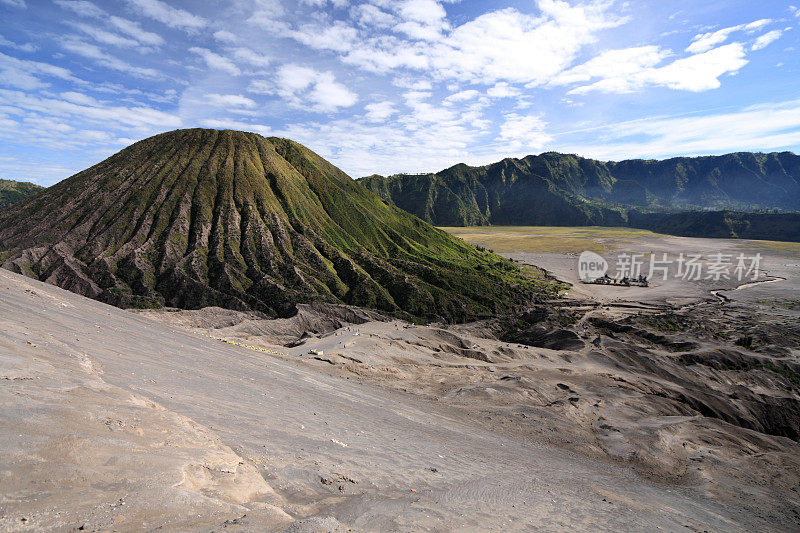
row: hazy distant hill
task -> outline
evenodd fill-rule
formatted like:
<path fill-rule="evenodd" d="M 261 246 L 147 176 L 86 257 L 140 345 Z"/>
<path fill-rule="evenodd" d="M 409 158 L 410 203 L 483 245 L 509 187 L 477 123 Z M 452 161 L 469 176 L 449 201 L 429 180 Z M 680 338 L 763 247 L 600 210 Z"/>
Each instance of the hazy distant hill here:
<path fill-rule="evenodd" d="M 364 306 L 408 317 L 450 320 L 493 315 L 554 291 L 551 283 L 531 277 L 509 261 L 473 247 L 388 204 L 311 151 L 293 141 L 234 131 L 193 129 L 172 131 L 138 142 L 106 160 L 51 187 L 35 197 L 0 212 L 0 261 L 4 267 L 122 307 L 166 305 L 188 308 L 216 305 L 236 309 L 256 309 L 272 315 L 291 314 L 295 303 L 318 300 Z"/>
<path fill-rule="evenodd" d="M 0 179 L 0 209 L 7 207 L 28 197 L 40 191 L 44 188 L 31 182 L 22 182 L 4 179 Z"/>

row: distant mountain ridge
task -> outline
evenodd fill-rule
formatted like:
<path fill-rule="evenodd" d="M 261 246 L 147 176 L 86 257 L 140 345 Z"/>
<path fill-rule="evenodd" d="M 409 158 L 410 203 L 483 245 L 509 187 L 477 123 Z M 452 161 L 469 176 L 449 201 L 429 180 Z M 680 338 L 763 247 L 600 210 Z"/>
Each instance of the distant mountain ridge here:
<path fill-rule="evenodd" d="M 404 209 L 435 225 L 625 225 L 625 208 L 648 210 L 678 209 L 749 210 L 759 209 L 800 210 L 800 157 L 790 152 L 772 153 L 734 153 L 721 156 L 683 157 L 662 160 L 630 160 L 618 162 L 604 162 L 572 155 L 550 152 L 518 159 L 509 158 L 493 164 L 476 167 L 460 164 L 433 174 L 418 175 L 370 176 L 358 180 L 365 186 Z"/>
<path fill-rule="evenodd" d="M 271 316 L 288 316 L 296 310 L 295 304 L 318 301 L 356 305 L 407 318 L 453 320 L 490 316 L 558 292 L 555 284 L 524 271 L 508 260 L 471 246 L 387 203 L 310 150 L 289 140 L 227 130 L 189 129 L 165 133 L 144 140 L 14 206 L 0 211 L 0 266 L 106 302 L 125 307 L 170 306 L 188 308 L 211 306 L 260 311 Z"/>
<path fill-rule="evenodd" d="M 30 196 L 44 189 L 45 188 L 34 183 L 0 179 L 0 209 L 7 207 L 25 199 Z"/>
<path fill-rule="evenodd" d="M 734 153 L 720 156 L 682 157 L 663 160 L 630 160 L 618 162 L 604 162 L 572 155 L 549 152 L 520 159 L 510 158 L 489 165 L 476 167 L 460 164 L 433 174 L 400 174 L 387 177 L 376 175 L 360 178 L 360 183 L 397 206 L 435 225 L 442 226 L 496 225 L 603 226 L 630 226 L 661 231 L 681 231 L 692 236 L 725 236 L 755 238 L 771 238 L 785 236 L 784 240 L 800 240 L 800 230 L 795 228 L 797 215 L 765 218 L 763 213 L 730 213 L 735 211 L 775 210 L 791 212 L 800 211 L 800 157 L 790 152 L 770 153 Z M 698 217 L 679 214 L 692 211 L 726 211 L 727 215 Z M 704 234 L 702 219 L 715 226 Z M 775 222 L 789 226 L 769 229 Z"/>

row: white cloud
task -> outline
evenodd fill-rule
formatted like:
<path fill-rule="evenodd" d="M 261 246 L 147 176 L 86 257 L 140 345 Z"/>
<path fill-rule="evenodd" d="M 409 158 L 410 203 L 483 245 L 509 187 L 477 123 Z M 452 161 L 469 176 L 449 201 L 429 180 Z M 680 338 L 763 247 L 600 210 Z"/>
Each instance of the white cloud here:
<path fill-rule="evenodd" d="M 687 47 L 686 51 L 693 54 L 705 52 L 725 42 L 732 33 L 742 31 L 753 32 L 773 22 L 769 19 L 761 19 L 747 24 L 743 24 L 725 28 L 712 32 L 695 35 L 692 43 Z"/>
<path fill-rule="evenodd" d="M 177 116 L 144 106 L 96 106 L 94 101 L 91 105 L 75 103 L 64 99 L 34 96 L 21 91 L 13 91 L 0 89 L 0 105 L 6 105 L 14 107 L 24 116 L 35 116 L 40 114 L 64 119 L 94 122 L 99 125 L 104 126 L 111 124 L 137 129 L 149 130 L 154 127 L 161 128 L 172 128 L 181 126 L 181 121 Z"/>
<path fill-rule="evenodd" d="M 747 37 L 747 42 L 724 44 L 732 34 L 750 35 L 772 23 L 772 19 L 763 19 L 697 35 L 686 49 L 691 55 L 666 62 L 674 53 L 657 45 L 645 45 L 624 49 L 604 51 L 576 66 L 575 61 L 588 46 L 596 42 L 601 31 L 624 24 L 628 19 L 611 13 L 612 3 L 600 0 L 572 4 L 559 0 L 538 0 L 539 15 L 531 15 L 509 8 L 488 12 L 453 28 L 441 3 L 434 0 L 404 0 L 396 2 L 375 2 L 355 7 L 350 11 L 356 25 L 339 20 L 329 24 L 323 16 L 314 23 L 292 28 L 285 21 L 271 27 L 279 36 L 292 38 L 312 48 L 337 52 L 344 63 L 377 73 L 418 71 L 437 81 L 451 80 L 491 85 L 486 94 L 494 98 L 518 97 L 521 93 L 519 85 L 529 87 L 582 84 L 570 90 L 571 95 L 591 92 L 624 93 L 655 86 L 698 92 L 720 87 L 720 76 L 735 74 L 748 63 L 746 52 L 764 47 L 780 34 L 771 31 L 757 38 Z M 376 26 L 390 28 L 393 33 L 376 30 Z"/>
<path fill-rule="evenodd" d="M 485 14 L 454 29 L 440 46 L 436 47 L 431 56 L 432 65 L 439 75 L 444 77 L 489 82 L 503 81 L 525 83 L 536 85 L 545 83 L 556 74 L 569 66 L 583 46 L 595 42 L 597 31 L 619 25 L 624 20 L 606 14 L 607 5 L 598 3 L 570 6 L 564 2 L 543 0 L 538 3 L 543 15 L 538 17 L 526 15 L 512 9 L 506 9 Z"/>
<path fill-rule="evenodd" d="M 245 131 L 257 133 L 264 136 L 274 136 L 275 134 L 274 130 L 268 126 L 259 124 L 255 124 L 231 119 L 204 119 L 199 122 L 202 127 L 218 129 L 229 129 L 241 131 Z"/>
<path fill-rule="evenodd" d="M 33 52 L 37 50 L 37 48 L 34 44 L 30 43 L 19 44 L 11 41 L 7 39 L 0 35 L 0 46 L 6 47 L 18 50 L 25 52 Z"/>
<path fill-rule="evenodd" d="M 253 108 L 257 105 L 255 101 L 242 95 L 232 94 L 222 94 L 212 93 L 204 95 L 205 101 L 209 104 L 214 106 L 223 107 Z"/>
<path fill-rule="evenodd" d="M 754 51 L 759 50 L 764 48 L 773 42 L 780 38 L 783 32 L 782 30 L 773 30 L 758 37 L 750 49 Z"/>
<path fill-rule="evenodd" d="M 140 43 L 136 40 L 121 36 L 117 34 L 103 30 L 94 25 L 79 23 L 70 24 L 87 35 L 88 35 L 98 42 L 119 47 L 138 47 Z"/>
<path fill-rule="evenodd" d="M 444 102 L 449 104 L 462 102 L 474 99 L 478 97 L 480 93 L 476 90 L 472 89 L 473 90 L 465 90 L 454 93 L 445 98 Z"/>
<path fill-rule="evenodd" d="M 61 179 L 106 157 L 137 140 L 168 129 L 173 129 L 182 125 L 179 117 L 140 104 L 124 105 L 110 105 L 82 92 L 64 91 L 57 95 L 36 96 L 27 91 L 0 90 L 0 125 L 8 127 L 0 127 L 0 173 L 9 176 L 31 177 L 38 176 L 50 182 Z M 23 147 L 36 147 L 19 159 L 13 156 Z"/>
<path fill-rule="evenodd" d="M 420 41 L 436 41 L 442 37 L 441 28 L 435 25 L 423 24 L 412 21 L 407 21 L 396 25 L 394 28 L 395 31 L 402 33 L 408 36 L 409 38 Z"/>
<path fill-rule="evenodd" d="M 127 73 L 138 77 L 153 78 L 157 78 L 161 76 L 159 72 L 152 68 L 138 67 L 130 64 L 106 53 L 96 46 L 74 37 L 67 37 L 61 44 L 64 49 L 87 58 L 95 60 L 96 63 L 107 68 Z"/>
<path fill-rule="evenodd" d="M 130 5 L 137 11 L 143 15 L 162 23 L 172 28 L 182 29 L 191 32 L 196 31 L 207 26 L 208 22 L 204 19 L 200 17 L 181 9 L 175 8 L 159 0 L 127 0 Z"/>
<path fill-rule="evenodd" d="M 429 91 L 434 87 L 429 79 L 413 79 L 405 76 L 396 78 L 392 81 L 394 86 L 406 89 L 410 89 L 416 91 Z M 457 91 L 457 87 L 451 90 Z"/>
<path fill-rule="evenodd" d="M 213 33 L 213 37 L 218 41 L 229 43 L 234 43 L 238 42 L 238 37 L 230 31 L 224 30 L 220 30 Z"/>
<path fill-rule="evenodd" d="M 91 26 L 78 23 L 72 23 L 73 26 L 77 27 L 100 42 L 118 46 L 135 46 L 136 42 L 149 46 L 158 47 L 163 45 L 165 41 L 160 35 L 142 29 L 138 23 L 115 15 L 110 15 L 94 4 L 86 0 L 55 0 L 56 4 L 75 13 L 80 16 L 97 19 L 108 22 L 114 28 L 133 39 L 133 41 L 101 29 L 95 25 Z"/>
<path fill-rule="evenodd" d="M 153 46 L 162 46 L 165 42 L 161 36 L 155 33 L 143 30 L 136 22 L 117 16 L 112 16 L 108 18 L 109 22 L 120 31 L 128 35 L 143 44 Z"/>
<path fill-rule="evenodd" d="M 700 34 L 695 37 L 690 45 L 686 49 L 687 52 L 692 53 L 701 53 L 709 50 L 726 41 L 731 33 L 741 28 L 741 26 L 734 26 L 736 27 L 727 28 L 710 33 Z"/>
<path fill-rule="evenodd" d="M 214 52 L 208 49 L 199 47 L 190 47 L 189 51 L 198 55 L 203 59 L 208 67 L 212 69 L 224 71 L 234 75 L 238 75 L 242 73 L 233 61 Z"/>
<path fill-rule="evenodd" d="M 439 2 L 432 0 L 403 0 L 398 2 L 395 8 L 399 15 L 405 20 L 423 23 L 429 23 L 442 20 L 446 17 L 446 12 Z"/>
<path fill-rule="evenodd" d="M 306 89 L 313 83 L 317 76 L 317 72 L 311 68 L 293 64 L 287 64 L 279 68 L 277 75 L 277 80 L 280 90 L 288 91 L 291 94 Z"/>
<path fill-rule="evenodd" d="M 377 6 L 370 4 L 361 4 L 354 7 L 352 11 L 352 16 L 360 25 L 364 26 L 382 28 L 387 28 L 393 25 L 397 21 L 393 15 L 382 10 Z"/>
<path fill-rule="evenodd" d="M 347 7 L 349 4 L 349 0 L 300 0 L 302 3 L 313 6 L 318 7 L 324 7 L 330 2 L 334 7 L 341 8 Z"/>
<path fill-rule="evenodd" d="M 719 77 L 725 74 L 736 72 L 748 63 L 743 45 L 739 43 L 732 43 L 697 54 L 675 60 L 664 66 L 657 66 L 669 53 L 652 46 L 609 51 L 586 63 L 566 72 L 554 80 L 555 84 L 587 81 L 596 77 L 602 77 L 599 81 L 572 89 L 567 94 L 584 94 L 595 91 L 609 93 L 623 93 L 635 91 L 650 86 L 664 86 L 673 89 L 697 92 L 718 88 L 720 84 Z"/>
<path fill-rule="evenodd" d="M 386 174 L 400 171 L 423 172 L 436 168 L 443 161 L 457 161 L 475 157 L 467 148 L 477 135 L 461 127 L 438 125 L 407 132 L 396 123 L 366 124 L 349 120 L 337 120 L 324 123 L 312 123 L 289 126 L 280 131 L 279 135 L 297 140 L 357 177 L 378 172 Z"/>
<path fill-rule="evenodd" d="M 551 82 L 555 84 L 566 84 L 586 82 L 599 77 L 607 79 L 620 80 L 627 85 L 636 85 L 631 77 L 657 65 L 665 58 L 669 56 L 670 52 L 661 49 L 657 46 L 650 45 L 638 47 L 605 51 L 586 62 L 561 73 Z"/>
<path fill-rule="evenodd" d="M 286 29 L 282 32 L 284 36 L 293 38 L 299 42 L 314 49 L 327 50 L 331 50 L 339 52 L 346 52 L 352 49 L 359 40 L 358 31 L 354 28 L 341 21 L 337 21 L 330 25 L 323 26 L 310 24 L 303 25 L 296 30 L 292 30 Z"/>
<path fill-rule="evenodd" d="M 86 94 L 73 91 L 67 91 L 59 94 L 60 98 L 68 102 L 80 105 L 97 106 L 101 104 L 94 98 Z"/>
<path fill-rule="evenodd" d="M 357 95 L 342 84 L 337 82 L 333 74 L 329 72 L 321 74 L 307 97 L 316 104 L 315 108 L 321 111 L 330 112 L 334 112 L 342 108 L 350 107 L 356 103 L 358 99 Z"/>
<path fill-rule="evenodd" d="M 422 95 L 416 94 L 412 100 L 415 106 L 411 113 L 401 114 L 396 117 L 373 122 L 367 120 L 347 119 L 291 125 L 273 133 L 299 141 L 356 177 L 378 172 L 385 174 L 402 171 L 413 172 L 426 172 L 460 162 L 471 164 L 486 164 L 511 155 L 525 155 L 518 152 L 520 144 L 516 142 L 513 147 L 507 141 L 487 142 L 487 137 L 493 135 L 489 124 L 476 119 L 476 113 L 469 109 L 462 111 L 443 109 L 421 100 Z"/>
<path fill-rule="evenodd" d="M 268 56 L 257 53 L 248 48 L 242 47 L 232 49 L 232 53 L 234 58 L 240 61 L 256 67 L 264 67 L 272 62 L 272 58 Z"/>
<path fill-rule="evenodd" d="M 285 11 L 280 0 L 258 0 L 254 2 L 254 10 L 251 16 L 249 17 L 248 22 L 260 25 L 266 28 L 273 28 L 276 21 L 284 15 Z"/>
<path fill-rule="evenodd" d="M 707 52 L 676 60 L 664 67 L 645 71 L 643 83 L 666 86 L 675 89 L 687 90 L 696 92 L 720 87 L 719 77 L 728 73 L 735 73 L 749 62 L 745 58 L 744 47 L 738 43 L 731 43 L 711 50 Z"/>
<path fill-rule="evenodd" d="M 574 6 L 559 0 L 539 0 L 540 16 L 529 15 L 510 8 L 486 13 L 451 30 L 441 4 L 432 0 L 410 0 L 396 3 L 386 2 L 394 11 L 394 17 L 398 22 L 392 29 L 415 40 L 408 41 L 396 35 L 371 32 L 371 27 L 363 29 L 364 33 L 342 21 L 326 25 L 305 25 L 292 29 L 284 23 L 277 25 L 274 19 L 254 21 L 282 36 L 290 37 L 313 48 L 340 52 L 343 61 L 369 71 L 384 72 L 404 68 L 428 72 L 437 78 L 489 83 L 500 81 L 536 84 L 543 84 L 570 65 L 585 46 L 596 41 L 598 32 L 623 24 L 625 19 L 608 14 L 609 3 L 601 0 Z M 377 9 L 355 9 L 358 22 L 367 26 L 372 23 L 387 24 L 389 14 Z"/>
<path fill-rule="evenodd" d="M 285 64 L 278 69 L 274 85 L 263 81 L 258 81 L 251 85 L 250 90 L 254 92 L 261 92 L 278 94 L 289 102 L 292 106 L 300 108 L 306 107 L 319 112 L 335 112 L 342 108 L 350 107 L 357 102 L 358 96 L 344 85 L 336 81 L 334 74 L 330 72 L 321 72 L 311 68 L 293 64 Z"/>
<path fill-rule="evenodd" d="M 86 0 L 55 0 L 56 4 L 77 14 L 84 17 L 100 18 L 106 15 L 105 12 L 94 4 Z"/>
<path fill-rule="evenodd" d="M 526 116 L 513 113 L 504 116 L 504 121 L 500 128 L 499 140 L 507 142 L 513 150 L 539 151 L 554 139 L 546 131 L 547 123 L 542 120 L 541 116 Z"/>
<path fill-rule="evenodd" d="M 25 0 L 0 0 L 0 3 L 14 7 L 21 8 L 25 8 L 26 4 Z"/>
<path fill-rule="evenodd" d="M 487 95 L 494 98 L 506 98 L 519 96 L 521 93 L 521 91 L 505 82 L 497 82 L 494 86 L 487 90 Z"/>
<path fill-rule="evenodd" d="M 388 101 L 381 102 L 371 103 L 365 106 L 366 113 L 364 117 L 369 123 L 375 123 L 384 122 L 392 116 L 397 113 L 393 103 Z"/>
<path fill-rule="evenodd" d="M 637 157 L 660 157 L 677 155 L 702 155 L 740 151 L 771 150 L 800 146 L 800 100 L 789 101 L 751 106 L 735 112 L 679 117 L 658 117 L 607 125 L 590 131 L 598 142 L 594 144 L 559 142 L 559 149 L 601 159 L 627 159 Z M 570 132 L 565 132 L 558 137 L 570 136 Z"/>
<path fill-rule="evenodd" d="M 12 87 L 24 90 L 31 90 L 48 86 L 48 82 L 42 81 L 41 77 L 52 77 L 64 80 L 79 81 L 73 77 L 69 70 L 46 63 L 28 60 L 22 60 L 0 53 L 0 86 Z"/>
<path fill-rule="evenodd" d="M 396 3 L 393 7 L 402 22 L 393 27 L 396 32 L 402 33 L 415 40 L 432 41 L 440 39 L 443 31 L 449 28 L 446 18 L 446 12 L 439 2 L 432 0 L 404 0 Z"/>

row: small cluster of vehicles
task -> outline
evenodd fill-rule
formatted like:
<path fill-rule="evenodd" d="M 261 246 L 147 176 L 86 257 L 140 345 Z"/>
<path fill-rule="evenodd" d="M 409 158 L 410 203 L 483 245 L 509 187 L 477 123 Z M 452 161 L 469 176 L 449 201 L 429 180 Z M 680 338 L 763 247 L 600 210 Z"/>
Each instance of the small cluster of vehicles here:
<path fill-rule="evenodd" d="M 649 285 L 647 278 L 643 275 L 639 275 L 638 277 L 624 277 L 620 279 L 612 278 L 607 275 L 591 280 L 582 280 L 583 283 L 588 284 L 593 284 L 630 287 L 631 286 L 648 287 Z"/>

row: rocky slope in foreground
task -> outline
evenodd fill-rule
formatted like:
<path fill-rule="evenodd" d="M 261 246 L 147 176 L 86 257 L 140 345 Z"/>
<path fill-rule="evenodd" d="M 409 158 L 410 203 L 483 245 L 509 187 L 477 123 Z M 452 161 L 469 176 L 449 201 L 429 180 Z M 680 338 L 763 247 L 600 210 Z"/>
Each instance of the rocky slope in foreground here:
<path fill-rule="evenodd" d="M 0 263 L 4 267 L 90 297 L 125 307 L 171 306 L 191 309 L 215 305 L 231 309 L 256 310 L 271 316 L 291 315 L 297 302 L 323 301 L 363 306 L 406 317 L 454 320 L 491 315 L 555 292 L 555 286 L 522 271 L 511 262 L 467 244 L 388 204 L 311 151 L 292 141 L 243 132 L 194 129 L 169 132 L 139 142 L 100 163 L 53 186 L 37 196 L 0 212 Z"/>
<path fill-rule="evenodd" d="M 0 179 L 0 209 L 4 208 L 23 200 L 45 188 L 30 182 L 21 182 L 12 180 Z"/>

